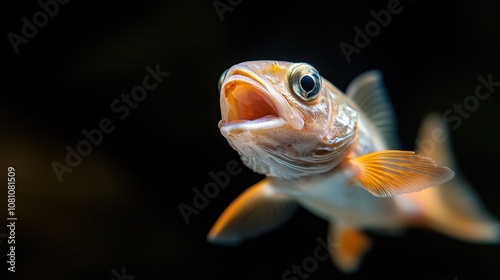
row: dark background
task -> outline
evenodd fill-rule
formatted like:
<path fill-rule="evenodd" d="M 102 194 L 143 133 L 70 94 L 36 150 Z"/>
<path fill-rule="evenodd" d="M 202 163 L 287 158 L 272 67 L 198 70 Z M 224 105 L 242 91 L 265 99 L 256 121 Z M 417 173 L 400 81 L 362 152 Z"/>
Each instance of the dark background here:
<path fill-rule="evenodd" d="M 207 244 L 206 235 L 221 212 L 239 193 L 263 177 L 242 166 L 236 153 L 219 133 L 217 126 L 220 116 L 216 81 L 223 70 L 238 62 L 257 59 L 305 61 L 315 66 L 323 76 L 343 90 L 354 77 L 369 69 L 381 69 L 398 117 L 399 132 L 404 149 L 413 149 L 419 122 L 430 111 L 444 112 L 474 93 L 480 75 L 500 82 L 500 30 L 499 5 L 493 1 L 401 1 L 402 11 L 348 63 L 339 47 L 340 42 L 353 43 L 355 25 L 362 28 L 373 19 L 369 11 L 386 9 L 388 1 L 244 1 L 224 13 L 221 21 L 211 1 L 72 1 L 59 7 L 59 12 L 15 53 L 7 37 L 9 31 L 21 35 L 22 17 L 30 18 L 42 8 L 33 0 L 5 2 L 3 10 L 4 79 L 0 105 L 0 177 L 6 181 L 8 165 L 16 167 L 16 273 L 5 273 L 12 279 L 111 279 L 123 269 L 137 279 L 281 279 L 284 272 L 311 255 L 318 245 L 316 238 L 327 238 L 327 223 L 302 209 L 283 227 L 236 247 L 226 247 Z M 412 229 L 400 238 L 374 236 L 375 244 L 356 275 L 342 275 L 329 261 L 322 261 L 308 279 L 477 279 L 494 278 L 498 273 L 499 246 L 467 244 L 427 230 Z M 451 132 L 453 148 L 462 172 L 474 186 L 485 206 L 495 217 L 500 218 L 498 179 L 500 92 L 499 88 Z M 186 224 L 178 208 L 181 203 L 192 205 L 193 188 L 201 189 L 212 180 L 208 173 L 225 170 L 230 160 L 236 160 L 242 167 L 241 173 L 231 177 L 230 184 Z M 66 146 L 74 148 L 84 137 L 81 130 L 97 129 L 102 118 L 111 118 L 115 131 L 104 135 L 102 142 L 59 182 L 51 165 L 55 161 L 65 164 Z M 142 83 L 148 65 L 155 68 L 171 74 L 122 120 L 109 108 L 113 101 Z M 6 224 L 7 188 L 0 192 L 1 224 Z M 1 271 L 7 272 L 6 256 L 8 249 L 6 239 L 0 239 Z M 0 233 L 8 232 L 2 225 Z"/>

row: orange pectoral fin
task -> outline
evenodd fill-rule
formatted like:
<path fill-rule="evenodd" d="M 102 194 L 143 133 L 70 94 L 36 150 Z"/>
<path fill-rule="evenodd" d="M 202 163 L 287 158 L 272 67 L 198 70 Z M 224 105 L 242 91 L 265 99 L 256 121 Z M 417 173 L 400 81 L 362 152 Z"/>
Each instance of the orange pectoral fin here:
<path fill-rule="evenodd" d="M 299 205 L 292 199 L 283 195 L 273 192 L 271 179 L 266 178 L 252 186 L 236 198 L 223 212 L 211 229 L 207 237 L 210 242 L 222 244 L 237 244 L 246 239 L 254 237 L 260 234 L 273 229 L 279 226 L 285 222 L 294 214 Z"/>
<path fill-rule="evenodd" d="M 374 152 L 349 160 L 355 171 L 355 178 L 360 181 L 364 188 L 376 196 L 383 197 L 388 197 L 408 193 L 415 192 L 444 183 L 450 180 L 454 177 L 454 172 L 447 167 L 437 166 L 433 160 L 427 157 L 421 156 L 412 151 L 387 150 L 387 151 Z"/>

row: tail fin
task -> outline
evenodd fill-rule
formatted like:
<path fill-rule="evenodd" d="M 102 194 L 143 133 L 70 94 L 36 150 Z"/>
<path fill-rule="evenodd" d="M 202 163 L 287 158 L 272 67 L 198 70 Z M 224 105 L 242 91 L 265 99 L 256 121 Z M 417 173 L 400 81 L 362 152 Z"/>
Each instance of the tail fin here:
<path fill-rule="evenodd" d="M 416 150 L 418 154 L 432 158 L 437 164 L 451 168 L 455 173 L 455 178 L 439 186 L 414 194 L 414 198 L 423 206 L 425 227 L 426 226 L 447 235 L 463 241 L 485 243 L 500 243 L 500 224 L 487 210 L 481 202 L 479 197 L 474 191 L 471 185 L 461 173 L 453 155 L 449 131 L 447 126 L 440 115 L 433 113 L 427 116 L 423 121 L 418 134 Z"/>

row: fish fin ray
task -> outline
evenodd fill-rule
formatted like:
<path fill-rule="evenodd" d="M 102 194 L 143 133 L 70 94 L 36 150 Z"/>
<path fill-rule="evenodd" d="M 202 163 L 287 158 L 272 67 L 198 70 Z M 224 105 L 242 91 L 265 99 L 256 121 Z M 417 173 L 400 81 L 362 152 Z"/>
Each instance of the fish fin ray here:
<path fill-rule="evenodd" d="M 217 220 L 209 232 L 207 238 L 211 243 L 228 244 L 226 245 L 237 244 L 246 239 L 252 238 L 278 227 L 287 221 L 295 212 L 299 205 L 293 199 L 281 194 L 276 194 L 272 188 L 272 184 L 270 179 L 266 178 L 252 186 L 245 191 L 234 200 L 223 212 Z"/>
<path fill-rule="evenodd" d="M 358 270 L 363 258 L 372 247 L 372 240 L 369 236 L 359 229 L 352 227 L 337 225 L 334 226 L 330 225 L 329 246 L 330 255 L 333 263 L 344 273 L 352 273 Z"/>
<path fill-rule="evenodd" d="M 430 187 L 436 186 L 452 179 L 454 175 L 453 171 L 447 167 L 437 166 L 433 160 L 416 154 L 412 151 L 387 150 L 367 154 L 350 160 L 355 172 L 355 178 L 360 181 L 364 188 L 376 196 L 383 197 L 390 197 L 408 193 L 417 192 Z"/>
<path fill-rule="evenodd" d="M 346 90 L 346 95 L 355 102 L 366 115 L 375 125 L 377 129 L 381 134 L 385 143 L 387 144 L 390 149 L 399 149 L 401 146 L 397 134 L 397 124 L 395 111 L 387 93 L 386 87 L 383 82 L 383 78 L 382 73 L 378 70 L 370 70 L 354 78 L 348 86 Z"/>
<path fill-rule="evenodd" d="M 425 205 L 421 208 L 425 209 L 425 213 L 427 226 L 445 234 L 464 241 L 484 243 L 500 243 L 500 221 L 492 215 L 481 201 L 481 197 L 474 189 L 472 184 L 465 178 L 460 170 L 452 152 L 453 150 L 449 129 L 441 116 L 434 112 L 427 115 L 422 122 L 417 136 L 416 147 L 417 152 L 423 155 L 431 157 L 438 163 L 451 167 L 456 173 L 455 177 L 450 181 L 445 183 L 437 188 L 430 189 L 417 196 L 418 200 Z"/>

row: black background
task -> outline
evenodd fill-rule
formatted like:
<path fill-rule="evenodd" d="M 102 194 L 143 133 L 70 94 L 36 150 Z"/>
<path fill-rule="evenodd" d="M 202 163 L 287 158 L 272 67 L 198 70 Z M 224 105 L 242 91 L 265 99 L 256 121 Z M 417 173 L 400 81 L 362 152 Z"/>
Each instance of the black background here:
<path fill-rule="evenodd" d="M 13 279 L 113 279 L 113 270 L 143 279 L 281 279 L 284 272 L 311 255 L 318 245 L 316 238 L 327 238 L 327 223 L 302 209 L 283 227 L 236 247 L 215 246 L 207 243 L 206 235 L 221 212 L 240 192 L 264 177 L 242 166 L 236 153 L 219 133 L 217 123 L 220 118 L 217 81 L 222 71 L 238 62 L 257 59 L 305 61 L 315 66 L 323 76 L 343 90 L 356 75 L 374 68 L 381 69 L 398 117 L 399 135 L 404 148 L 413 149 L 419 123 L 429 111 L 444 112 L 473 94 L 480 75 L 500 82 L 500 30 L 499 5 L 489 1 L 461 1 L 401 0 L 402 9 L 348 64 L 338 45 L 342 42 L 353 44 L 355 26 L 362 28 L 373 19 L 369 11 L 386 9 L 388 1 L 242 1 L 220 19 L 211 1 L 72 1 L 59 7 L 59 12 L 15 53 L 7 35 L 10 31 L 21 35 L 22 17 L 30 19 L 40 8 L 36 1 L 10 1 L 3 4 L 4 79 L 0 107 L 0 175 L 6 181 L 8 165 L 16 167 L 16 273 L 7 272 L 6 255 L 9 249 L 5 238 L 0 241 L 1 271 Z M 328 261 L 322 261 L 308 279 L 460 279 L 483 279 L 498 276 L 499 245 L 467 244 L 427 230 L 413 229 L 401 238 L 374 236 L 375 244 L 356 275 L 343 275 Z M 500 92 L 498 88 L 451 133 L 454 151 L 462 172 L 475 187 L 485 206 L 496 218 L 500 217 L 498 179 Z M 243 170 L 215 198 L 186 224 L 178 208 L 181 203 L 192 204 L 193 188 L 199 189 L 212 180 L 208 173 L 225 170 L 227 162 L 236 160 Z M 115 131 L 104 135 L 102 142 L 59 182 L 51 165 L 55 161 L 65 164 L 66 146 L 74 147 L 85 138 L 81 130 L 97 129 L 102 118 L 111 118 Z M 148 65 L 170 73 L 123 121 L 110 108 L 112 102 L 141 83 Z M 7 189 L 3 187 L 0 219 L 6 225 Z M 0 234 L 8 231 L 2 226 Z"/>

